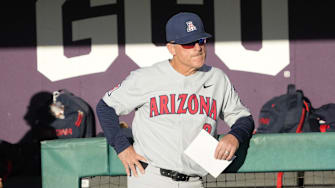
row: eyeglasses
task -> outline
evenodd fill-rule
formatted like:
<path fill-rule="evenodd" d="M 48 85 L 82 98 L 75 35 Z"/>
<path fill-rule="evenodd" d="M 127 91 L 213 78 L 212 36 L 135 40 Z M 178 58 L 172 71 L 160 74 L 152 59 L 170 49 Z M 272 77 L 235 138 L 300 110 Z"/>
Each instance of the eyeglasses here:
<path fill-rule="evenodd" d="M 196 44 L 197 43 L 200 45 L 198 46 L 202 46 L 206 44 L 206 38 L 202 38 L 204 39 L 200 39 L 196 41 L 189 43 L 185 44 L 181 44 L 181 46 L 185 49 L 190 49 L 194 48 L 194 47 Z"/>

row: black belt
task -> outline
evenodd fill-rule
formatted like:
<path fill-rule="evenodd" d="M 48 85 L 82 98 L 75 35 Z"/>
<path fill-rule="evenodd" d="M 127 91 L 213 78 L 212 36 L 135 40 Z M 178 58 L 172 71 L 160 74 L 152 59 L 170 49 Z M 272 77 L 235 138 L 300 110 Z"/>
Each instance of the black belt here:
<path fill-rule="evenodd" d="M 199 176 L 191 176 L 184 174 L 180 173 L 176 171 L 160 168 L 160 174 L 163 176 L 168 177 L 173 179 L 171 180 L 178 181 L 188 181 L 190 177 L 197 177 L 202 178 Z M 144 162 L 140 161 L 141 164 L 144 169 L 148 166 L 148 164 Z"/>

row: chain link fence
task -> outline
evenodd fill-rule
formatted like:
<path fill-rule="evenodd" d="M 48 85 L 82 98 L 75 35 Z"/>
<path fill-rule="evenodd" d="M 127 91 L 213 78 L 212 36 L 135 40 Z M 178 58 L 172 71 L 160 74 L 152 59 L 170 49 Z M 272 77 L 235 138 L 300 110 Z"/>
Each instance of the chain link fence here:
<path fill-rule="evenodd" d="M 218 178 L 214 178 L 210 175 L 203 177 L 203 184 L 205 188 L 253 188 L 276 188 L 277 184 L 277 175 L 276 171 L 271 173 L 229 173 L 221 174 Z M 282 183 L 283 187 L 292 188 L 318 188 L 335 187 L 335 171 L 306 171 L 304 172 L 286 172 L 283 174 Z M 95 176 L 93 177 L 88 177 L 82 178 L 82 188 L 127 188 L 127 180 L 126 176 Z"/>

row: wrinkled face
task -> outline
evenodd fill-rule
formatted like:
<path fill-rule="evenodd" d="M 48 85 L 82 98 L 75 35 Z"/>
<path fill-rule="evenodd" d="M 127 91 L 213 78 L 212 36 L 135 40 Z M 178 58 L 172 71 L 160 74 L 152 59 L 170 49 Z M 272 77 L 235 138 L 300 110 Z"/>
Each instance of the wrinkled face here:
<path fill-rule="evenodd" d="M 175 61 L 177 63 L 181 66 L 191 69 L 198 69 L 203 66 L 205 61 L 206 55 L 206 39 L 200 39 L 200 40 L 193 43 L 183 45 L 177 44 L 169 44 L 168 48 L 171 54 L 172 54 Z"/>

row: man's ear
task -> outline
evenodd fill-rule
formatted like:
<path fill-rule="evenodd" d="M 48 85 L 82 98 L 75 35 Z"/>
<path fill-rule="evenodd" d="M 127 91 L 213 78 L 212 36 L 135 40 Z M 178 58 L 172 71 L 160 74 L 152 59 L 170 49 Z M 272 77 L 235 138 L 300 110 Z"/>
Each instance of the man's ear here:
<path fill-rule="evenodd" d="M 167 43 L 166 46 L 169 52 L 174 56 L 175 54 L 175 45 L 170 43 Z"/>

